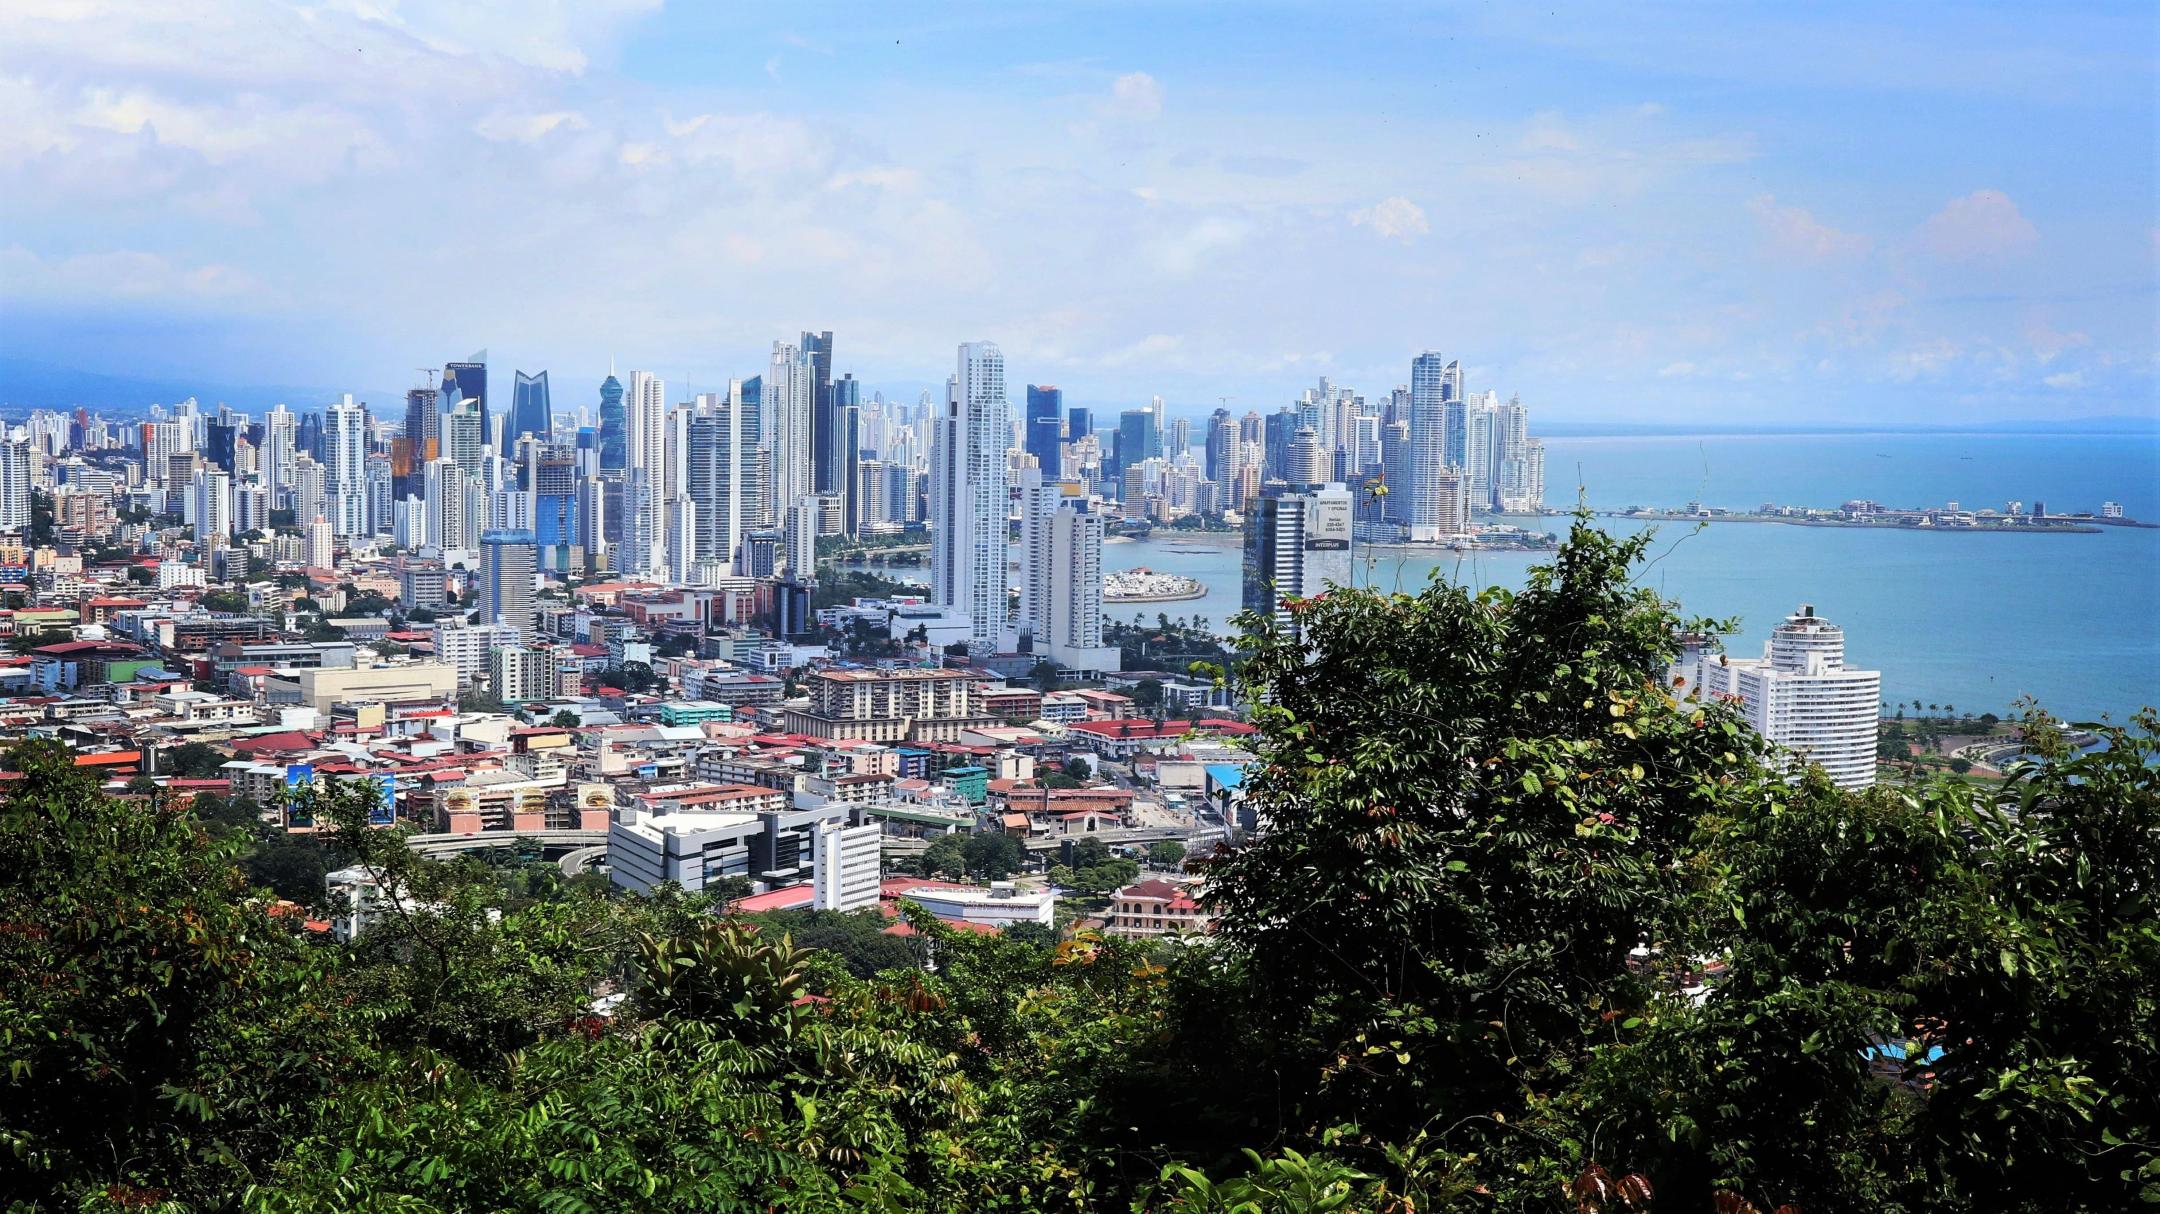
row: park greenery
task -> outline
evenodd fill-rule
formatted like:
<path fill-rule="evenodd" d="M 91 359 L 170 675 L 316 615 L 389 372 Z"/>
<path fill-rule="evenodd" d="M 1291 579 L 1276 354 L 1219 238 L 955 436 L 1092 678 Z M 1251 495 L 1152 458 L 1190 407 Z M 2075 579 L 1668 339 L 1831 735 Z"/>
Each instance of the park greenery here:
<path fill-rule="evenodd" d="M 2160 784 L 2160 716 L 2095 729 L 2107 745 L 2079 752 L 2042 713 L 2025 721 L 2032 754 L 1991 787 L 1942 778 L 1847 794 L 1812 773 L 1788 780 L 1726 704 L 1675 699 L 1663 671 L 1682 618 L 1636 581 L 1646 548 L 1581 526 L 1522 590 L 1341 591 L 1288 603 L 1289 626 L 1251 618 L 1239 651 L 1265 758 L 1246 783 L 1264 832 L 1236 852 L 1177 858 L 1207 876 L 1218 929 L 1205 944 L 957 932 L 914 910 L 905 936 L 872 915 L 728 915 L 705 896 L 614 897 L 591 881 L 428 862 L 365 820 L 365 791 L 324 781 L 309 793 L 325 853 L 400 891 L 350 945 L 313 938 L 262 887 L 334 914 L 304 879 L 242 867 L 243 806 L 107 797 L 51 742 L 16 747 L 0 830 L 0 1198 L 19 1210 L 480 1211 L 1387 1211 L 2112 1211 L 2160 1201 Z M 1000 843 L 945 847 L 938 868 L 988 877 L 1018 864 Z M 1061 877 L 1131 862 L 1080 844 Z"/>

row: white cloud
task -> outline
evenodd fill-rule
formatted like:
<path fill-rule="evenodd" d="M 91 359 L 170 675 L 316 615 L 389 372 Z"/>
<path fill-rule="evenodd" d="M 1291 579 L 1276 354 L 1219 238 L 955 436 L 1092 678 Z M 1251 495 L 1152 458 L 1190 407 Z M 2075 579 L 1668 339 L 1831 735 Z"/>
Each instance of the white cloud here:
<path fill-rule="evenodd" d="M 1820 222 L 1805 208 L 1778 203 L 1771 194 L 1762 193 L 1749 200 L 1748 209 L 1756 218 L 1773 250 L 1784 257 L 1806 261 L 1822 261 L 1854 256 L 1865 252 L 1871 246 L 1867 236 L 1842 231 Z"/>
<path fill-rule="evenodd" d="M 844 171 L 835 175 L 825 184 L 827 189 L 845 189 L 855 187 L 867 187 L 901 193 L 913 193 L 922 187 L 922 175 L 913 168 L 890 166 Z"/>
<path fill-rule="evenodd" d="M 1215 255 L 1242 244 L 1252 232 L 1252 225 L 1244 220 L 1220 216 L 1204 218 L 1183 230 L 1159 239 L 1150 245 L 1151 259 L 1158 269 L 1169 276 L 1182 278 L 1190 275 Z"/>
<path fill-rule="evenodd" d="M 1938 375 L 1952 365 L 1960 356 L 1960 349 L 1956 343 L 1946 338 L 1935 338 L 1899 351 L 1892 355 L 1889 367 L 1890 378 L 1902 382 Z"/>
<path fill-rule="evenodd" d="M 1154 119 L 1161 115 L 1164 99 L 1164 89 L 1155 78 L 1144 72 L 1132 72 L 1120 76 L 1113 82 L 1110 99 L 1103 108 L 1108 116 L 1142 120 Z"/>
<path fill-rule="evenodd" d="M 1353 225 L 1370 227 L 1382 237 L 1407 241 L 1429 233 L 1429 224 L 1425 211 L 1415 203 L 1401 196 L 1391 196 L 1369 207 L 1353 212 L 1351 218 Z"/>
<path fill-rule="evenodd" d="M 2082 374 L 2094 391 L 2147 387 L 2160 367 L 2126 337 L 2127 313 L 2078 293 L 2120 279 L 2119 248 L 2104 274 L 2068 265 L 2043 315 L 2011 283 L 1980 296 L 1914 257 L 1868 258 L 1865 231 L 1911 230 L 1843 187 L 1787 130 L 1760 171 L 1736 167 L 1759 153 L 1736 112 L 1716 113 L 1688 91 L 1635 81 L 1624 97 L 1693 97 L 1673 111 L 1623 100 L 1608 110 L 1532 112 L 1519 88 L 1484 90 L 1459 105 L 1372 110 L 1360 88 L 1316 88 L 1287 105 L 1275 84 L 1212 65 L 1180 68 L 1180 107 L 1169 112 L 1165 82 L 1121 65 L 1151 62 L 1138 35 L 1089 59 L 991 72 L 990 82 L 823 70 L 814 90 L 796 78 L 832 66 L 809 55 L 882 50 L 915 28 L 857 28 L 877 19 L 812 17 L 741 43 L 741 69 L 729 80 L 686 79 L 644 55 L 617 56 L 649 0 L 0 0 L 0 197 L 11 322 L 38 304 L 113 301 L 116 330 L 167 302 L 231 315 L 271 298 L 307 340 L 285 343 L 275 374 L 379 386 L 447 345 L 555 365 L 560 379 L 614 354 L 704 381 L 746 372 L 775 338 L 801 326 L 840 332 L 845 364 L 890 396 L 937 384 L 955 339 L 983 335 L 1004 342 L 1020 377 L 1028 365 L 1075 368 L 1075 395 L 1261 402 L 1293 395 L 1310 374 L 1382 394 L 1403 377 L 1408 355 L 1430 343 L 1481 361 L 1480 383 L 1578 416 L 1662 374 L 1657 403 L 1629 409 L 1745 408 L 1801 386 L 1827 356 L 1853 386 L 1850 409 L 1867 408 L 1869 386 L 1928 377 L 1898 407 L 1969 389 L 2015 352 L 2017 382 Z M 1990 191 L 1946 207 L 1925 247 L 1941 253 L 2031 246 L 2031 224 Z M 1761 243 L 1835 273 L 1765 275 L 1732 263 L 1732 251 Z M 2146 258 L 2150 216 L 2120 224 L 2134 258 Z M 766 83 L 759 63 L 777 53 L 790 88 Z"/>
<path fill-rule="evenodd" d="M 1165 358 L 1178 352 L 1184 343 L 1181 337 L 1157 333 L 1149 335 L 1129 345 L 1102 355 L 1092 360 L 1095 365 L 1109 367 L 1158 364 Z"/>
<path fill-rule="evenodd" d="M 1949 202 L 1920 226 L 1919 247 L 1933 256 L 1949 261 L 2002 260 L 2028 253 L 2038 242 L 2038 230 L 2020 211 L 2015 202 L 2000 190 L 1982 189 Z"/>
<path fill-rule="evenodd" d="M 17 244 L 0 250 L 0 291 L 19 299 L 76 303 L 118 300 L 160 300 L 178 302 L 230 301 L 263 292 L 263 284 L 248 271 L 222 264 L 179 265 L 156 253 L 132 250 L 79 254 L 55 259 L 43 257 Z"/>
<path fill-rule="evenodd" d="M 2036 359 L 2043 364 L 2049 363 L 2066 351 L 2092 345 L 2092 339 L 2089 334 L 2079 331 L 2062 332 L 2043 321 L 2033 321 L 2026 326 L 2025 335 Z"/>
<path fill-rule="evenodd" d="M 2068 372 L 2055 374 L 2044 377 L 2043 382 L 2048 387 L 2058 389 L 2074 389 L 2084 387 L 2086 382 L 2083 372 Z"/>
<path fill-rule="evenodd" d="M 558 111 L 539 113 L 519 113 L 498 110 L 484 117 L 474 126 L 475 132 L 488 140 L 534 143 L 556 130 L 583 130 L 590 125 L 582 115 L 573 111 Z"/>

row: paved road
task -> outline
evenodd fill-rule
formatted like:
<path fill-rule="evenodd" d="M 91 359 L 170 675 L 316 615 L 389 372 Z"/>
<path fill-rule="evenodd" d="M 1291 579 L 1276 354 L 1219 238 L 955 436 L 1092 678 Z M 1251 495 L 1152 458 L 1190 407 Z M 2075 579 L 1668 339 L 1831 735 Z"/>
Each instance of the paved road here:
<path fill-rule="evenodd" d="M 558 862 L 563 875 L 567 878 L 573 878 L 588 872 L 596 863 L 605 862 L 607 850 L 603 845 L 581 848 L 565 853 Z"/>
<path fill-rule="evenodd" d="M 1147 827 L 1104 831 L 1068 836 L 1042 836 L 1023 839 L 1023 848 L 1033 852 L 1049 852 L 1057 850 L 1068 837 L 1074 840 L 1093 838 L 1110 845 L 1118 845 L 1171 840 L 1192 844 L 1196 840 L 1209 847 L 1221 835 L 1216 830 L 1179 827 Z M 882 842 L 882 849 L 889 855 L 917 855 L 927 849 L 930 839 L 898 839 L 888 838 Z"/>
<path fill-rule="evenodd" d="M 407 845 L 420 854 L 438 857 L 466 852 L 533 844 L 547 851 L 605 846 L 608 831 L 566 830 L 529 832 L 489 831 L 472 834 L 417 834 L 409 837 Z"/>

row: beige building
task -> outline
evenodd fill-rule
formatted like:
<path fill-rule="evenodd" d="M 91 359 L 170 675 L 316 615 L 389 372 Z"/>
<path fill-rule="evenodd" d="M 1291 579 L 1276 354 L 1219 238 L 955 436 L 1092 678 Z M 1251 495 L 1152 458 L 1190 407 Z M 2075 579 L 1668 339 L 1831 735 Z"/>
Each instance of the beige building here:
<path fill-rule="evenodd" d="M 410 662 L 392 665 L 358 668 L 297 670 L 271 677 L 266 683 L 266 697 L 271 704 L 299 704 L 327 715 L 337 706 L 360 703 L 389 704 L 442 703 L 454 695 L 457 687 L 457 668 L 441 662 Z"/>
<path fill-rule="evenodd" d="M 955 740 L 962 730 L 995 724 L 997 719 L 981 714 L 976 687 L 977 676 L 958 671 L 938 669 L 907 669 L 894 671 L 834 670 L 814 672 L 806 681 L 810 702 L 809 709 L 789 708 L 782 714 L 785 731 L 825 739 L 848 738 L 880 742 Z"/>

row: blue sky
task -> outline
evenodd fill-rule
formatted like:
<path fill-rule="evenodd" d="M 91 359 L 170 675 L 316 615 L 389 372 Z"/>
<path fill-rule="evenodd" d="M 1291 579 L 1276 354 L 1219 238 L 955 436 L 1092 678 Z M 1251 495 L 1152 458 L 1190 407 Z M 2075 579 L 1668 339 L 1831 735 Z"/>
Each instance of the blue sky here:
<path fill-rule="evenodd" d="M 692 386 L 757 372 L 771 341 L 809 327 L 837 331 L 836 366 L 894 394 L 942 381 L 959 340 L 999 340 L 1015 381 L 1058 382 L 1075 401 L 1271 409 L 1323 374 L 1372 394 L 1401 382 L 1420 349 L 1462 358 L 1472 387 L 1519 394 L 1543 417 L 1763 424 L 2156 414 L 2155 9 L 2149 5 L 1030 5 L 665 5 L 642 0 L 466 4 L 341 0 L 305 5 L 18 0 L 0 8 L 0 354 L 116 374 L 394 391 L 425 367 L 485 346 L 498 366 L 551 369 L 559 401 L 582 404 L 611 358 Z"/>

